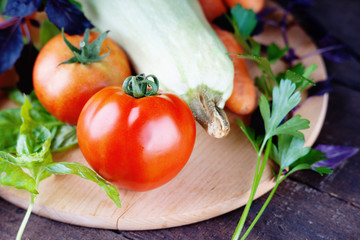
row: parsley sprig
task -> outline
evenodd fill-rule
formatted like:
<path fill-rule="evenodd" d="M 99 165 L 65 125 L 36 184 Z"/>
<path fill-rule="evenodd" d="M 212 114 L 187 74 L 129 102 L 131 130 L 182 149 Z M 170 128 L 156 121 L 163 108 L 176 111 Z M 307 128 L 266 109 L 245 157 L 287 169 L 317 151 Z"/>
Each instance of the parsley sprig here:
<path fill-rule="evenodd" d="M 263 95 L 260 97 L 259 106 L 262 118 L 264 122 L 265 130 L 264 136 L 255 136 L 254 131 L 245 125 L 241 120 L 237 120 L 236 122 L 248 138 L 257 153 L 257 162 L 254 179 L 249 198 L 234 234 L 233 239 L 239 238 L 243 228 L 264 170 L 270 158 L 280 167 L 276 172 L 274 168 L 275 185 L 261 209 L 241 239 L 245 239 L 262 214 L 269 203 L 280 183 L 284 180 L 291 174 L 297 171 L 305 169 L 312 169 L 313 164 L 324 159 L 324 153 L 312 149 L 308 147 L 304 147 L 305 142 L 304 135 L 299 131 L 309 128 L 309 121 L 303 118 L 299 115 L 294 116 L 285 121 L 284 120 L 293 108 L 298 105 L 301 99 L 299 91 L 295 91 L 296 85 L 292 80 L 288 79 L 280 80 L 280 85 L 274 87 L 272 94 L 272 103 Z M 331 170 L 327 168 L 314 168 L 319 174 L 331 173 Z"/>
<path fill-rule="evenodd" d="M 275 185 L 252 223 L 241 237 L 241 239 L 245 239 L 265 210 L 275 193 L 280 183 L 286 179 L 289 175 L 297 171 L 305 169 L 312 169 L 321 174 L 327 174 L 331 173 L 331 169 L 324 167 L 317 168 L 312 165 L 325 159 L 325 154 L 319 151 L 304 146 L 305 140 L 302 130 L 309 128 L 309 120 L 301 118 L 301 115 L 290 116 L 292 111 L 301 101 L 300 91 L 306 89 L 309 85 L 314 83 L 310 78 L 311 73 L 316 70 L 317 66 L 313 64 L 307 68 L 300 63 L 275 76 L 272 70 L 271 64 L 283 58 L 290 48 L 289 45 L 282 49 L 274 44 L 266 46 L 266 56 L 261 56 L 261 45 L 254 40 L 251 36 L 252 31 L 255 29 L 257 20 L 255 14 L 250 10 L 244 9 L 240 5 L 236 5 L 231 11 L 231 17 L 227 17 L 232 25 L 234 30 L 234 35 L 237 40 L 244 50 L 245 54 L 239 54 L 235 53 L 231 56 L 247 59 L 254 61 L 261 71 L 261 75 L 254 80 L 259 90 L 263 93 L 260 97 L 259 104 L 259 108 L 264 125 L 264 134 L 256 137 L 255 130 L 248 127 L 240 120 L 235 121 L 249 140 L 257 154 L 257 161 L 253 183 L 248 201 L 243 212 L 233 236 L 233 239 L 239 239 L 243 229 L 262 176 L 270 158 L 278 165 L 277 169 L 273 168 L 275 180 Z"/>

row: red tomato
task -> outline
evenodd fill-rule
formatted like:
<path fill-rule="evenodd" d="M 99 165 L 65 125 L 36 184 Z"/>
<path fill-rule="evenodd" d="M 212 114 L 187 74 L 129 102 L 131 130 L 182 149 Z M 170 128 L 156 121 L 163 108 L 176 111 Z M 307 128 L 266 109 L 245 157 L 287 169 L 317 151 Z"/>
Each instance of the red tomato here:
<path fill-rule="evenodd" d="M 119 46 L 109 38 L 105 39 L 101 47 L 100 56 L 107 54 L 110 48 L 110 55 L 101 61 L 87 64 L 78 63 L 64 64 L 59 64 L 68 60 L 74 56 L 64 41 L 61 34 L 51 39 L 40 51 L 35 63 L 33 71 L 33 83 L 35 92 L 40 101 L 47 110 L 58 119 L 69 124 L 76 125 L 80 113 L 87 100 L 94 94 L 102 88 L 113 85 L 121 85 L 125 78 L 132 74 L 127 57 Z M 77 35 L 71 36 L 65 35 L 69 42 L 78 47 L 84 37 Z M 90 32 L 89 42 L 95 40 L 99 34 L 94 32 Z"/>
<path fill-rule="evenodd" d="M 194 146 L 196 133 L 195 121 L 188 105 L 180 98 L 174 94 L 164 93 L 137 99 L 127 94 L 119 87 L 108 87 L 99 91 L 87 102 L 80 115 L 77 128 L 77 134 L 80 148 L 87 161 L 97 173 L 120 188 L 137 191 L 145 191 L 161 186 L 176 176 L 186 164 L 192 152 Z"/>

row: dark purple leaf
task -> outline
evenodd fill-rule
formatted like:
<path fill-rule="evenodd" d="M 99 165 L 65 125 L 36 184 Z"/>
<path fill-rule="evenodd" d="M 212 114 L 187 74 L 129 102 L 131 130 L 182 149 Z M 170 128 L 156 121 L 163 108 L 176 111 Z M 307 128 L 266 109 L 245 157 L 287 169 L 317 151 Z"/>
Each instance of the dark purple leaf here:
<path fill-rule="evenodd" d="M 28 94 L 30 94 L 33 89 L 33 85 L 32 76 L 33 68 L 38 52 L 38 50 L 34 47 L 35 46 L 31 43 L 25 45 L 21 53 L 21 54 L 20 58 L 16 61 L 15 66 L 16 72 L 17 72 L 19 76 L 19 80 L 17 84 L 18 89 L 22 92 Z"/>
<path fill-rule="evenodd" d="M 20 27 L 21 23 L 21 18 L 16 17 L 1 23 L 0 28 L 0 74 L 11 68 L 20 56 L 23 46 L 22 32 Z"/>
<path fill-rule="evenodd" d="M 315 149 L 324 153 L 328 160 L 324 160 L 316 163 L 312 165 L 313 168 L 322 167 L 327 167 L 331 169 L 334 169 L 338 164 L 354 155 L 358 152 L 359 149 L 354 147 L 347 146 L 333 145 L 321 145 L 323 144 L 316 146 Z"/>
<path fill-rule="evenodd" d="M 308 97 L 315 96 L 320 96 L 324 95 L 324 94 L 332 91 L 331 82 L 331 77 L 328 77 L 326 80 L 322 81 L 316 82 L 316 85 L 311 87 L 308 91 Z"/>
<path fill-rule="evenodd" d="M 79 10 L 77 6 L 71 3 L 67 0 L 48 0 L 45 9 L 50 21 L 54 23 L 59 29 L 64 28 L 65 32 L 71 35 L 78 34 L 82 34 L 86 28 L 92 28 L 93 26 L 85 17 L 81 11 Z"/>
<path fill-rule="evenodd" d="M 8 0 L 3 13 L 5 15 L 17 17 L 25 17 L 32 14 L 33 13 L 37 10 L 41 2 L 41 0 Z"/>
<path fill-rule="evenodd" d="M 321 51 L 321 54 L 327 59 L 334 62 L 338 62 L 339 63 L 344 61 L 345 60 L 350 59 L 353 57 L 349 50 L 337 39 L 334 37 L 330 35 L 326 35 L 325 37 L 320 40 L 318 44 L 319 48 L 318 51 Z"/>

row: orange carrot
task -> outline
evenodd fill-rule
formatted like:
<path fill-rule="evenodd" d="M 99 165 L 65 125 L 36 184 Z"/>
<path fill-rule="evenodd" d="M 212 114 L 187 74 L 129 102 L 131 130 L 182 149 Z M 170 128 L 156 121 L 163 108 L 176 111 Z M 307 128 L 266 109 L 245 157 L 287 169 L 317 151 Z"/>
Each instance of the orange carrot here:
<path fill-rule="evenodd" d="M 244 8 L 251 9 L 256 13 L 260 12 L 263 8 L 265 4 L 265 0 L 225 0 L 226 5 L 230 8 L 231 7 L 238 3 L 239 4 L 243 6 Z"/>
<path fill-rule="evenodd" d="M 232 94 L 225 104 L 228 109 L 235 113 L 243 115 L 252 113 L 255 109 L 257 105 L 256 98 L 256 88 L 253 81 L 249 75 L 246 64 L 245 60 L 237 57 L 231 59 L 234 66 L 234 82 Z M 233 34 L 227 31 L 223 30 L 216 26 L 213 27 L 215 31 L 227 49 L 228 53 L 241 53 L 243 52 L 241 47 L 234 37 Z"/>
<path fill-rule="evenodd" d="M 222 0 L 199 0 L 199 2 L 208 21 L 211 22 L 216 18 L 220 16 L 225 13 L 226 13 L 227 10 L 225 5 Z"/>

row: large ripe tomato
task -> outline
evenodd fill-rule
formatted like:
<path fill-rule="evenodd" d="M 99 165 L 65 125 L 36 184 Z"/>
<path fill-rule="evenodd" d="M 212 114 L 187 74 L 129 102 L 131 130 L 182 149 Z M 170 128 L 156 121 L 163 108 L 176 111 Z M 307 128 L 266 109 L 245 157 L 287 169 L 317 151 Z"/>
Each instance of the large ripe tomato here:
<path fill-rule="evenodd" d="M 137 99 L 127 94 L 119 87 L 108 87 L 99 91 L 87 102 L 80 115 L 77 128 L 77 134 L 80 148 L 85 158 L 95 171 L 104 178 L 121 188 L 137 191 L 146 191 L 162 185 L 174 178 L 186 164 L 193 150 L 196 134 L 195 121 L 188 105 L 180 98 L 174 94 L 164 93 Z"/>
<path fill-rule="evenodd" d="M 90 97 L 102 88 L 113 85 L 121 85 L 125 78 L 131 75 L 131 70 L 126 56 L 120 47 L 108 37 L 103 41 L 99 56 L 105 55 L 110 51 L 110 55 L 101 61 L 85 64 L 79 63 L 59 64 L 75 56 L 64 42 L 61 34 L 51 39 L 40 51 L 35 63 L 33 73 L 33 82 L 35 92 L 40 101 L 47 110 L 58 119 L 69 124 L 76 125 L 81 110 Z M 77 35 L 71 36 L 65 35 L 70 43 L 77 47 L 84 37 Z M 99 34 L 94 32 L 90 32 L 89 41 L 90 42 L 97 38 Z"/>

